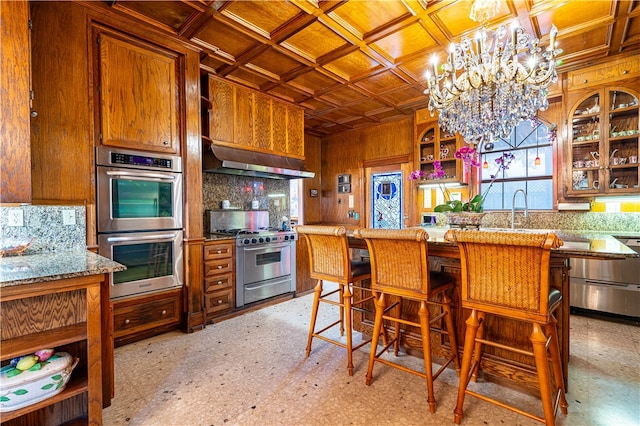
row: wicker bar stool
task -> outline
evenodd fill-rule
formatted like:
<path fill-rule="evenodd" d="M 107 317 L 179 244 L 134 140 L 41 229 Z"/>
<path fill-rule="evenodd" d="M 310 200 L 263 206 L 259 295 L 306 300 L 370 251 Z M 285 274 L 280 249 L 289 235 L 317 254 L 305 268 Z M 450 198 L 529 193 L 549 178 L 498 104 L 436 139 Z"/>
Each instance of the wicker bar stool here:
<path fill-rule="evenodd" d="M 308 246 L 310 265 L 310 277 L 317 280 L 314 292 L 314 297 L 306 353 L 306 357 L 310 355 L 313 337 L 318 338 L 347 349 L 347 364 L 349 376 L 353 375 L 354 370 L 352 352 L 370 342 L 370 338 L 353 347 L 352 334 L 352 309 L 362 309 L 366 301 L 372 300 L 371 289 L 355 284 L 370 278 L 370 263 L 366 261 L 358 261 L 350 259 L 347 235 L 345 226 L 300 225 L 295 227 L 296 232 L 305 238 Z M 340 312 L 339 319 L 320 330 L 316 330 L 316 322 L 318 310 L 321 302 L 333 305 L 339 306 Z M 346 343 L 322 334 L 338 324 L 340 328 L 340 336 L 344 335 L 346 328 Z M 323 280 L 339 283 L 338 289 L 323 293 Z M 356 301 L 352 300 L 354 287 L 370 295 Z M 339 291 L 338 301 L 329 297 Z"/>
<path fill-rule="evenodd" d="M 371 276 L 371 286 L 376 295 L 376 313 L 366 380 L 367 385 L 371 385 L 374 362 L 378 362 L 425 378 L 427 386 L 427 400 L 430 412 L 435 413 L 435 402 L 433 382 L 452 361 L 459 373 L 460 366 L 451 307 L 451 301 L 447 293 L 455 284 L 454 277 L 447 273 L 441 272 L 429 271 L 428 263 L 427 232 L 421 229 L 388 230 L 380 229 L 357 229 L 354 235 L 365 240 L 369 249 L 372 269 Z M 394 361 L 381 357 L 393 344 L 395 356 L 398 356 L 400 340 L 403 332 L 399 324 L 419 327 L 421 335 L 425 372 L 414 370 Z M 452 354 L 434 375 L 432 368 L 432 360 L 430 338 L 430 331 L 436 331 L 448 336 Z M 419 322 L 402 317 L 402 307 L 403 299 L 419 301 Z M 377 344 L 385 320 L 393 324 L 395 331 L 393 338 L 383 344 L 383 348 L 378 351 Z M 429 306 L 436 307 L 439 313 L 430 319 Z M 444 318 L 445 328 L 434 326 Z M 393 304 L 390 299 L 396 300 Z M 439 297 L 439 301 L 433 300 Z"/>
<path fill-rule="evenodd" d="M 554 425 L 558 404 L 563 414 L 567 414 L 567 403 L 557 333 L 557 322 L 553 314 L 560 304 L 562 296 L 558 290 L 549 288 L 550 250 L 562 245 L 562 241 L 553 233 L 497 232 L 450 230 L 444 235 L 447 240 L 457 242 L 460 251 L 462 272 L 461 295 L 461 307 L 472 310 L 467 320 L 461 374 L 456 407 L 454 411 L 454 420 L 457 425 L 462 420 L 465 395 L 470 395 L 549 425 Z M 482 394 L 467 389 L 470 380 L 477 378 L 484 344 L 534 357 L 537 372 L 544 415 L 544 418 Z M 502 343 L 485 337 L 485 314 L 529 322 L 533 328 L 530 335 L 532 350 Z M 553 381 L 549 367 L 548 354 L 551 358 Z"/>

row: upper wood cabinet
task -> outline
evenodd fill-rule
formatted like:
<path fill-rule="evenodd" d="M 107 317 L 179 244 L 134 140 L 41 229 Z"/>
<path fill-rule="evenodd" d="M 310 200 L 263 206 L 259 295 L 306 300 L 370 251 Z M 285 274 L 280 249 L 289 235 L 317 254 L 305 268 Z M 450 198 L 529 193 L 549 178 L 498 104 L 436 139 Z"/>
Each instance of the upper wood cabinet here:
<path fill-rule="evenodd" d="M 569 138 L 566 155 L 567 161 L 566 167 L 565 190 L 567 196 L 590 196 L 606 194 L 639 193 L 640 173 L 638 158 L 640 151 L 640 143 L 639 126 L 640 120 L 639 93 L 631 89 L 620 87 L 609 87 L 581 94 L 575 94 L 571 100 L 572 105 L 569 111 Z"/>
<path fill-rule="evenodd" d="M 211 108 L 203 112 L 203 139 L 215 144 L 232 145 L 245 149 L 304 159 L 304 109 L 259 92 L 226 81 L 208 74 L 202 81 L 203 97 L 209 101 Z"/>
<path fill-rule="evenodd" d="M 179 121 L 180 92 L 178 82 L 181 64 L 180 55 L 170 50 L 103 27 L 95 26 L 93 36 L 96 53 L 95 85 L 96 89 L 96 122 L 99 142 L 103 145 L 131 149 L 163 153 L 179 154 L 180 146 Z"/>
<path fill-rule="evenodd" d="M 415 111 L 415 126 L 416 148 L 415 156 L 417 164 L 417 168 L 423 171 L 427 175 L 434 171 L 433 165 L 435 161 L 440 161 L 441 166 L 446 174 L 445 178 L 437 181 L 441 183 L 454 182 L 461 182 L 462 178 L 462 162 L 456 160 L 454 156 L 457 149 L 462 145 L 463 141 L 462 137 L 457 134 L 448 134 L 439 128 L 437 118 L 430 115 L 427 109 Z"/>

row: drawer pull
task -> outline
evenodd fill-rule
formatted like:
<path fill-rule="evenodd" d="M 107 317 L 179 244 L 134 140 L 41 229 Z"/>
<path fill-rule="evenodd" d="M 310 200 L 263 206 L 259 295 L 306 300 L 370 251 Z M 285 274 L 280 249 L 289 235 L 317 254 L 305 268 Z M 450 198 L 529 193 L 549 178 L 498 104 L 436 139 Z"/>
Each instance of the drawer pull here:
<path fill-rule="evenodd" d="M 217 267 L 218 269 L 222 269 L 224 267 L 222 265 L 218 265 Z"/>
<path fill-rule="evenodd" d="M 216 283 L 219 285 L 221 285 L 223 281 L 221 280 L 220 280 Z"/>
<path fill-rule="evenodd" d="M 128 319 L 127 318 L 124 322 L 125 325 L 130 323 L 130 320 Z"/>
<path fill-rule="evenodd" d="M 162 310 L 161 315 L 166 315 L 167 311 L 166 310 Z"/>
<path fill-rule="evenodd" d="M 221 254 L 222 252 L 222 250 L 218 249 L 217 252 L 217 254 Z"/>
<path fill-rule="evenodd" d="M 163 141 L 163 145 L 167 146 L 171 143 L 169 141 Z"/>
<path fill-rule="evenodd" d="M 223 300 L 219 299 L 218 302 L 218 304 L 222 304 L 223 302 Z"/>

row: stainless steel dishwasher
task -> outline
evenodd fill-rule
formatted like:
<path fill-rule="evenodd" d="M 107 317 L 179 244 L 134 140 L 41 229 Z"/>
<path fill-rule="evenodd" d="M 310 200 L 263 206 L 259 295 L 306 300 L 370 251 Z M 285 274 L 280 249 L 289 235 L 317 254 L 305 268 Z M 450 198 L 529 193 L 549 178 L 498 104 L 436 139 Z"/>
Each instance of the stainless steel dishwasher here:
<path fill-rule="evenodd" d="M 640 258 L 631 258 L 620 260 L 603 260 L 576 258 L 570 258 L 571 267 L 570 274 L 570 306 L 575 307 L 633 317 L 640 317 Z M 640 253 L 640 239 L 618 239 L 623 243 L 635 251 Z"/>

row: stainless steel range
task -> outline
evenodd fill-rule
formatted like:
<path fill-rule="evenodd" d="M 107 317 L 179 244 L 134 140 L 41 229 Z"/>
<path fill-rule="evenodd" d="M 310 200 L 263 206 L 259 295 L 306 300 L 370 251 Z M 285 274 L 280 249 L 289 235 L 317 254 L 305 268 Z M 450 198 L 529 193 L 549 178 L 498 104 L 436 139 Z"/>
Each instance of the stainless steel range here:
<path fill-rule="evenodd" d="M 207 210 L 207 215 L 209 230 L 213 233 L 236 236 L 236 307 L 240 307 L 279 295 L 295 292 L 296 282 L 296 249 L 295 245 L 296 235 L 294 231 L 269 228 L 269 212 L 260 210 Z"/>

